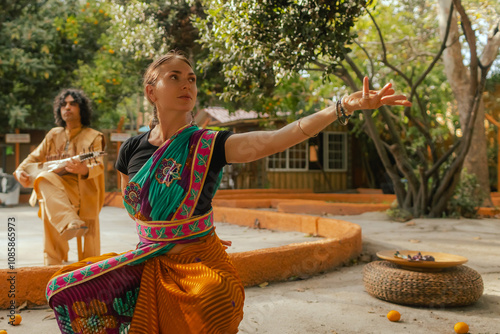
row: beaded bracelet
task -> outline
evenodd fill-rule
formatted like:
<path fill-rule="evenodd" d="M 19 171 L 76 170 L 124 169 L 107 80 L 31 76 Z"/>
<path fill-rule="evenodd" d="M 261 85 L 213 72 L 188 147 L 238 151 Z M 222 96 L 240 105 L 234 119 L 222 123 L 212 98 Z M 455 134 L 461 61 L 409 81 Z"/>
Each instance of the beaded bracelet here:
<path fill-rule="evenodd" d="M 352 115 L 347 115 L 345 114 L 345 110 L 348 110 L 346 109 L 344 104 L 343 99 L 348 96 L 347 94 L 345 95 L 340 99 L 341 103 L 340 102 L 341 111 L 342 115 L 346 118 L 348 119 L 353 115 L 351 114 Z"/>
<path fill-rule="evenodd" d="M 341 100 L 337 100 L 336 105 L 335 111 L 339 122 L 341 125 L 346 126 L 348 123 L 350 116 L 345 115 L 345 112 L 343 108 L 342 109 L 342 104 Z M 342 115 L 339 115 L 339 108 L 340 110 Z"/>

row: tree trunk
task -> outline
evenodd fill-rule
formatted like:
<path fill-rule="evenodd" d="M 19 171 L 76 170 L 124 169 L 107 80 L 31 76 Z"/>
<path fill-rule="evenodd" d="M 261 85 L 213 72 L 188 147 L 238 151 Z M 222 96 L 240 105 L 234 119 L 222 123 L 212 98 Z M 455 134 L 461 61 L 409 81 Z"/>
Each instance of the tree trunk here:
<path fill-rule="evenodd" d="M 470 107 L 473 96 L 471 94 L 471 84 L 470 80 L 478 80 L 478 78 L 470 78 L 470 73 L 463 61 L 461 46 L 456 15 L 453 15 L 447 46 L 443 54 L 443 60 L 447 77 L 457 102 L 457 106 L 462 129 L 464 131 L 470 112 Z M 487 195 L 483 205 L 492 206 L 490 192 L 489 175 L 487 161 L 487 144 L 484 123 L 484 108 L 481 102 L 474 127 L 472 140 L 470 148 L 464 162 L 464 168 L 466 168 L 468 173 L 475 174 L 481 189 L 483 189 Z M 443 37 L 452 0 L 439 0 L 439 20 L 441 37 Z"/>
<path fill-rule="evenodd" d="M 463 168 L 467 170 L 468 173 L 475 174 L 481 189 L 484 190 L 487 195 L 483 202 L 483 206 L 491 206 L 493 205 L 490 194 L 490 188 L 488 164 L 487 153 L 487 144 L 486 131 L 484 125 L 485 116 L 484 103 L 481 101 L 478 111 L 477 119 L 474 125 L 472 140 L 469 150 L 464 162 Z M 463 118 L 461 112 L 460 118 L 463 125 L 465 121 Z"/>

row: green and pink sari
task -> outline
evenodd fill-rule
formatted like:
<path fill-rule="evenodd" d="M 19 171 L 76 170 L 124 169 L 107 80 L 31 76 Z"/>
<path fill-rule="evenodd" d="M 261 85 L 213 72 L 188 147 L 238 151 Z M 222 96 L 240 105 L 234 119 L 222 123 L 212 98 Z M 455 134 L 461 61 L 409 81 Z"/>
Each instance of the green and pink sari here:
<path fill-rule="evenodd" d="M 230 262 L 214 232 L 212 210 L 202 215 L 193 216 L 210 164 L 217 131 L 201 130 L 195 126 L 187 126 L 181 129 L 158 149 L 135 176 L 130 181 L 125 190 L 124 201 L 126 209 L 135 219 L 137 232 L 140 242 L 135 250 L 119 254 L 113 253 L 87 259 L 65 267 L 55 274 L 47 285 L 46 294 L 49 304 L 53 308 L 62 333 L 156 333 L 179 328 L 176 333 L 190 332 L 196 328 L 210 328 L 211 324 L 199 324 L 184 304 L 191 297 L 191 303 L 201 304 L 207 297 L 199 297 L 199 291 L 189 292 L 189 288 L 183 286 L 188 276 L 202 283 L 213 274 L 215 280 L 220 281 L 220 268 L 232 277 L 228 286 L 231 305 L 227 306 L 224 302 L 222 314 L 230 318 L 225 328 L 232 332 L 241 319 L 244 294 L 237 274 Z M 191 243 L 196 241 L 204 245 L 187 247 L 184 253 L 172 255 L 167 254 L 177 243 Z M 157 310 L 156 320 L 143 325 L 137 314 L 148 314 L 140 317 L 150 317 L 153 309 Z M 140 311 L 135 308 L 141 298 L 148 300 Z M 167 307 L 171 314 L 167 317 L 161 309 Z M 195 278 L 193 268 L 197 268 L 201 276 Z M 160 298 L 169 290 L 171 295 Z M 167 282 L 156 287 L 158 281 Z M 131 326 L 133 317 L 136 324 Z M 171 277 L 183 277 L 176 280 Z M 200 322 L 212 322 L 205 319 Z"/>

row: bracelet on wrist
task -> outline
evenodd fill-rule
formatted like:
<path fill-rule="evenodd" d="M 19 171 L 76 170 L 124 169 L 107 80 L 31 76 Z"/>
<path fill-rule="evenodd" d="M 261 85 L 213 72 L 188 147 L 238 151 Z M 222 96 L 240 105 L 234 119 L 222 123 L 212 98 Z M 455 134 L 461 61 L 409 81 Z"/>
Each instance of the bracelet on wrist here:
<path fill-rule="evenodd" d="M 315 137 L 319 134 L 316 134 L 312 136 L 308 135 L 303 129 L 300 124 L 301 119 L 300 118 L 297 122 L 297 125 L 301 132 L 306 136 L 310 138 L 313 137 Z"/>
<path fill-rule="evenodd" d="M 348 97 L 348 94 L 346 94 L 339 100 L 341 100 L 341 104 L 342 110 L 341 108 L 342 113 L 344 116 L 345 117 L 350 118 L 352 115 L 352 113 L 348 115 L 347 116 L 345 112 L 349 109 L 347 109 L 344 103 L 344 98 Z"/>
<path fill-rule="evenodd" d="M 344 126 L 346 126 L 348 123 L 350 116 L 346 116 L 344 109 L 342 107 L 342 102 L 340 98 L 339 100 L 337 100 L 335 111 L 336 111 L 337 118 L 340 124 Z"/>

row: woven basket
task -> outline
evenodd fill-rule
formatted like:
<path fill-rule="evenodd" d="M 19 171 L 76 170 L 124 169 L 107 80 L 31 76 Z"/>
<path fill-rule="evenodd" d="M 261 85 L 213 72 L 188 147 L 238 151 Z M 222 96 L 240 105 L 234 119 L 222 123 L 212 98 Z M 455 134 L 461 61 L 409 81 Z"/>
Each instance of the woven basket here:
<path fill-rule="evenodd" d="M 414 305 L 432 307 L 442 307 L 463 306 L 473 304 L 480 298 L 483 293 L 483 281 L 479 273 L 472 269 L 463 265 L 446 269 L 438 272 L 422 272 L 407 270 L 402 268 L 395 264 L 388 261 L 375 261 L 365 265 L 363 272 L 363 280 L 366 291 L 371 295 L 377 298 L 394 303 L 406 305 Z"/>

